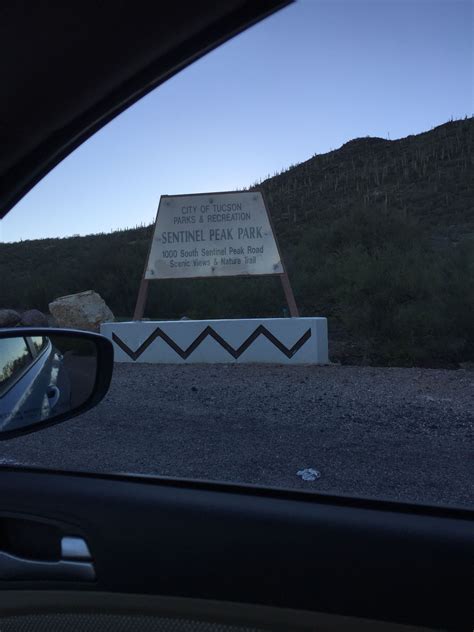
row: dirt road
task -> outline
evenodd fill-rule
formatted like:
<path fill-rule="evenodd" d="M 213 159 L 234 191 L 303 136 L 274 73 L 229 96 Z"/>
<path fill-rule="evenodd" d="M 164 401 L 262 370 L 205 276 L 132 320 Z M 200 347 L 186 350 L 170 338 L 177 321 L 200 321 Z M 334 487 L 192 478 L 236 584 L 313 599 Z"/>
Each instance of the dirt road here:
<path fill-rule="evenodd" d="M 428 503 L 474 505 L 473 482 L 474 371 L 465 371 L 334 366 L 324 367 L 299 367 L 243 365 L 180 366 L 117 364 L 111 390 L 100 406 L 80 417 L 30 436 L 0 443 L 0 463 L 110 472 L 122 471 L 180 477 L 220 480 Z M 312 480 L 303 480 L 301 471 L 314 468 L 321 476 Z"/>

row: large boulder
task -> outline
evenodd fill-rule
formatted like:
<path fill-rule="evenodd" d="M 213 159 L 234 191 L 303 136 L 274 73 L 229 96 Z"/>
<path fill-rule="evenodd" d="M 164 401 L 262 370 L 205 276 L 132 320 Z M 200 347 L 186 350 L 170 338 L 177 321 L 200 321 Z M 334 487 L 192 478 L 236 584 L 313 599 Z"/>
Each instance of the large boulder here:
<path fill-rule="evenodd" d="M 28 327 L 48 327 L 49 325 L 48 320 L 45 314 L 40 311 L 35 309 L 30 309 L 32 310 L 27 310 L 21 314 L 21 326 Z"/>
<path fill-rule="evenodd" d="M 49 304 L 49 310 L 59 327 L 83 329 L 98 332 L 100 329 L 100 323 L 114 321 L 114 316 L 112 312 L 100 295 L 92 290 L 86 291 L 58 298 Z"/>
<path fill-rule="evenodd" d="M 12 309 L 0 309 L 0 326 L 5 328 L 12 327 L 18 325 L 21 319 L 20 314 L 16 311 Z"/>

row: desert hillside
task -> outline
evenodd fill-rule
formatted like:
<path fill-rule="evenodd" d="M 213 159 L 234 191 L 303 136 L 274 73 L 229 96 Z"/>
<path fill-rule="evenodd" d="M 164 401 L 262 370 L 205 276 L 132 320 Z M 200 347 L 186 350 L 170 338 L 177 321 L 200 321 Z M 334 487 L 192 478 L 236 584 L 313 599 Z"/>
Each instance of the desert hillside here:
<path fill-rule="evenodd" d="M 265 191 L 297 299 L 302 315 L 326 315 L 329 319 L 332 359 L 353 363 L 441 366 L 453 366 L 474 360 L 474 119 L 450 122 L 427 132 L 394 141 L 371 137 L 352 140 L 336 150 L 312 158 L 252 186 Z M 118 317 L 127 318 L 132 314 L 152 227 L 146 226 L 106 234 L 0 244 L 0 307 L 47 309 L 48 303 L 57 296 L 93 288 L 102 295 Z M 167 282 L 155 282 L 150 293 L 146 316 L 158 318 L 282 316 L 285 305 L 278 279 L 252 278 Z"/>

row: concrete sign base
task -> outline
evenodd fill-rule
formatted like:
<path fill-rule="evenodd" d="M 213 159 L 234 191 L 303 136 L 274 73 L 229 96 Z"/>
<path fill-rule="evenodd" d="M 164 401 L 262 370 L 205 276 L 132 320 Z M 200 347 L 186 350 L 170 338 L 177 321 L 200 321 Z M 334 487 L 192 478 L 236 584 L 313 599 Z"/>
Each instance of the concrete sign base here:
<path fill-rule="evenodd" d="M 113 341 L 115 350 L 115 362 L 165 363 L 174 364 L 205 363 L 262 363 L 285 364 L 328 364 L 328 339 L 326 318 L 310 317 L 308 318 L 286 318 L 207 320 L 159 321 L 140 321 L 105 323 L 101 325 L 101 333 Z"/>

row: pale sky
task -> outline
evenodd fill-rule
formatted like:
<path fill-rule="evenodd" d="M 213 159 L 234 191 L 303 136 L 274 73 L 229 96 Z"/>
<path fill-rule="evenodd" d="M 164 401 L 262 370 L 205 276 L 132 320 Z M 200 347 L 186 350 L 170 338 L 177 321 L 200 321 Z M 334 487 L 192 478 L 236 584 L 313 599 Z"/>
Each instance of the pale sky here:
<path fill-rule="evenodd" d="M 467 0 L 300 0 L 206 56 L 130 108 L 66 159 L 38 185 L 0 222 L 0 240 L 7 241 L 95 233 L 153 221 L 160 195 L 237 189 L 248 186 L 274 172 L 335 148 L 352 139 L 368 135 L 394 139 L 425 131 L 451 119 L 473 115 L 473 2 Z"/>

